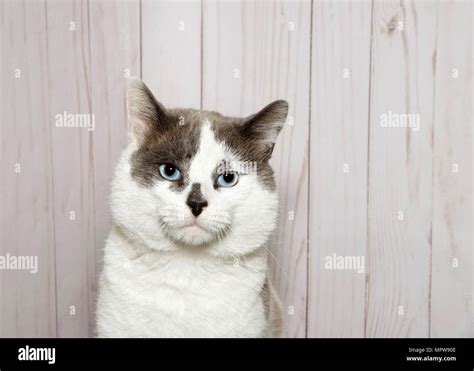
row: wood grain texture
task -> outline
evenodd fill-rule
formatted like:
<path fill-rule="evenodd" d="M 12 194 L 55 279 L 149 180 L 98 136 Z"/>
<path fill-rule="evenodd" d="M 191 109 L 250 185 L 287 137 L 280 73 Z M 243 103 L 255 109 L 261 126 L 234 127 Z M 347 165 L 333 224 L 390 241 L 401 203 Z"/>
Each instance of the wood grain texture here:
<path fill-rule="evenodd" d="M 110 187 L 114 170 L 121 152 L 127 144 L 128 132 L 128 122 L 125 99 L 126 91 L 126 78 L 132 76 L 140 76 L 140 2 L 136 0 L 130 1 L 108 2 L 95 0 L 89 2 L 90 26 L 91 64 L 90 68 L 91 78 L 91 112 L 95 115 L 96 125 L 92 138 L 94 170 L 95 249 L 95 254 L 91 256 L 91 260 L 97 264 L 96 274 L 91 281 L 91 296 L 95 299 L 97 292 L 97 275 L 101 270 L 102 251 L 111 225 L 109 202 Z M 94 319 L 94 305 L 91 309 L 91 315 Z"/>
<path fill-rule="evenodd" d="M 55 252 L 53 209 L 52 171 L 50 145 L 51 122 L 49 113 L 46 23 L 45 3 L 39 0 L 26 7 L 19 7 L 17 2 L 6 1 L 1 4 L 2 16 L 0 20 L 2 33 L 1 62 L 2 120 L 0 125 L 1 135 L 1 153 L 0 232 L 0 255 L 35 256 L 38 260 L 38 273 L 32 273 L 26 270 L 0 270 L 0 337 L 49 337 L 56 336 Z"/>
<path fill-rule="evenodd" d="M 367 157 L 368 135 L 369 77 L 371 14 L 371 4 L 367 2 L 354 3 L 314 1 L 313 9 L 311 104 L 310 211 L 310 234 L 308 298 L 308 337 L 364 337 L 365 283 L 365 273 L 354 270 L 335 270 L 325 269 L 325 258 L 334 256 L 365 256 L 367 241 Z"/>
<path fill-rule="evenodd" d="M 65 112 L 72 114 L 91 114 L 90 79 L 90 55 L 88 5 L 86 1 L 71 2 L 59 1 L 47 1 L 47 19 L 49 82 L 50 113 L 52 124 L 52 153 L 56 254 L 56 276 L 58 337 L 86 337 L 90 335 L 94 320 L 91 316 L 94 300 L 91 290 L 95 278 L 94 245 L 95 226 L 94 207 L 94 178 L 92 138 L 94 133 L 83 127 L 55 127 L 56 115 Z"/>
<path fill-rule="evenodd" d="M 473 112 L 473 74 L 472 53 L 473 31 L 472 27 L 473 3 L 467 1 L 439 2 L 438 37 L 436 59 L 436 87 L 434 135 L 434 192 L 431 303 L 431 337 L 474 337 L 473 308 L 473 247 L 472 233 L 473 229 L 472 200 L 473 153 L 472 140 Z"/>
<path fill-rule="evenodd" d="M 280 199 L 279 226 L 269 249 L 274 283 L 283 302 L 287 335 L 291 337 L 305 337 L 306 293 L 307 207 L 308 151 L 309 90 L 310 2 L 254 2 L 210 1 L 203 3 L 203 109 L 216 110 L 226 115 L 245 116 L 255 113 L 273 100 L 286 99 L 290 105 L 289 118 L 275 147 L 272 162 L 279 188 Z"/>
<path fill-rule="evenodd" d="M 168 1 L 142 0 L 141 16 L 142 58 L 142 78 L 155 95 L 158 100 L 166 106 L 173 107 L 201 108 L 201 1 Z"/>
<path fill-rule="evenodd" d="M 369 242 L 366 333 L 366 337 L 427 337 L 429 333 L 429 291 L 432 207 L 432 187 L 434 71 L 432 63 L 436 45 L 437 6 L 432 2 L 404 2 L 393 1 L 374 3 L 373 17 L 370 126 L 369 165 L 369 217 L 368 234 Z M 412 114 L 419 115 L 419 129 L 384 126 L 382 115 L 391 113 L 395 115 Z M 397 124 L 392 118 L 390 125 Z"/>

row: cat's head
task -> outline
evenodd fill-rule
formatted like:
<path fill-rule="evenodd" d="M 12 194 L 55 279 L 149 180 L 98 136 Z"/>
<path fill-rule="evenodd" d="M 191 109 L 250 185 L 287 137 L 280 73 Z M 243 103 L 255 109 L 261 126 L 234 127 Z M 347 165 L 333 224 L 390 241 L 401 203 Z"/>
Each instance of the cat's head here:
<path fill-rule="evenodd" d="M 284 101 L 275 101 L 250 117 L 242 118 L 227 117 L 215 112 L 202 111 L 190 109 L 167 109 L 155 99 L 149 89 L 139 80 L 133 79 L 129 82 L 127 94 L 127 106 L 131 128 L 130 143 L 124 153 L 117 169 L 112 192 L 112 210 L 115 222 L 126 229 L 129 233 L 149 246 L 158 250 L 171 250 L 183 247 L 190 247 L 204 249 L 217 256 L 236 255 L 247 253 L 259 247 L 267 241 L 276 224 L 278 204 L 274 175 L 269 163 L 275 142 L 287 116 L 288 104 Z"/>

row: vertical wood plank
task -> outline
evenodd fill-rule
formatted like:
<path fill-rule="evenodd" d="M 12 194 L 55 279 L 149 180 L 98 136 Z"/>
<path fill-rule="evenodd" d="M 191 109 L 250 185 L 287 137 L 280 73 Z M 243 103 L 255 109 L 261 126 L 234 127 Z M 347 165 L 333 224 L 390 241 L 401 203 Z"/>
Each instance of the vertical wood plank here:
<path fill-rule="evenodd" d="M 0 199 L 0 255 L 5 258 L 8 253 L 12 256 L 33 256 L 38 258 L 38 273 L 32 273 L 28 270 L 0 270 L 0 337 L 51 337 L 56 335 L 55 263 L 54 254 L 53 195 L 51 184 L 52 175 L 50 146 L 51 123 L 48 106 L 48 76 L 45 1 L 36 1 L 22 7 L 15 1 L 2 1 L 1 31 L 2 49 L 1 61 L 2 121 L 0 126 L 1 134 L 1 167 L 2 173 Z"/>
<path fill-rule="evenodd" d="M 90 54 L 88 8 L 87 1 L 68 2 L 53 0 L 47 2 L 48 58 L 49 72 L 50 121 L 52 125 L 52 152 L 54 195 L 55 234 L 56 248 L 58 337 L 88 337 L 94 324 L 90 314 L 94 299 L 90 289 L 94 284 L 92 280 L 95 274 L 95 263 L 91 258 L 94 254 L 94 179 L 92 139 L 93 131 L 89 131 L 87 127 L 56 127 L 56 115 L 65 113 L 86 115 L 91 113 L 90 80 Z M 76 118 L 73 125 L 80 123 Z"/>
<path fill-rule="evenodd" d="M 407 1 L 374 2 L 373 21 L 369 164 L 369 273 L 368 278 L 366 332 L 366 337 L 427 337 L 429 333 L 429 294 L 432 206 L 432 184 L 434 72 L 433 60 L 436 44 L 437 7 L 435 2 Z M 396 127 L 406 114 L 414 114 L 411 124 L 416 125 L 419 117 L 418 131 L 415 127 Z"/>
<path fill-rule="evenodd" d="M 192 108 L 200 108 L 201 104 L 201 1 L 196 1 L 142 0 L 141 18 L 142 46 L 141 50 L 142 56 L 142 78 L 153 92 L 158 100 L 168 107 L 182 106 Z"/>
<path fill-rule="evenodd" d="M 90 26 L 91 61 L 90 71 L 91 75 L 91 111 L 95 116 L 96 124 L 92 139 L 94 167 L 94 204 L 95 226 L 95 254 L 90 256 L 92 266 L 95 262 L 97 266 L 95 272 L 90 272 L 91 297 L 95 299 L 97 292 L 96 288 L 97 277 L 95 273 L 101 272 L 102 252 L 106 238 L 110 230 L 110 215 L 109 202 L 111 179 L 120 154 L 127 144 L 128 124 L 125 99 L 126 89 L 126 78 L 132 76 L 140 76 L 140 0 L 115 1 L 109 2 L 94 0 L 89 2 Z M 90 309 L 90 315 L 94 319 L 95 301 Z"/>
<path fill-rule="evenodd" d="M 289 118 L 276 145 L 272 165 L 275 170 L 280 196 L 280 221 L 270 248 L 270 262 L 273 267 L 273 281 L 283 302 L 287 337 L 304 337 L 306 324 L 306 276 L 308 173 L 309 70 L 310 24 L 311 5 L 309 1 L 259 2 L 205 1 L 203 10 L 203 109 L 216 110 L 226 115 L 243 116 L 253 114 L 275 99 L 286 99 L 290 105 Z"/>
<path fill-rule="evenodd" d="M 364 337 L 365 271 L 350 270 L 326 269 L 326 262 L 333 260 L 334 254 L 339 257 L 361 257 L 365 259 L 367 238 L 367 163 L 371 8 L 370 2 L 335 2 L 315 1 L 313 7 L 311 131 L 310 204 L 310 240 L 308 306 L 308 337 Z"/>
<path fill-rule="evenodd" d="M 473 228 L 472 203 L 472 134 L 473 116 L 472 41 L 473 3 L 466 1 L 441 1 L 439 7 L 438 39 L 436 58 L 436 75 L 434 145 L 434 194 L 431 305 L 431 337 L 474 337 L 473 298 L 473 257 L 472 232 Z"/>

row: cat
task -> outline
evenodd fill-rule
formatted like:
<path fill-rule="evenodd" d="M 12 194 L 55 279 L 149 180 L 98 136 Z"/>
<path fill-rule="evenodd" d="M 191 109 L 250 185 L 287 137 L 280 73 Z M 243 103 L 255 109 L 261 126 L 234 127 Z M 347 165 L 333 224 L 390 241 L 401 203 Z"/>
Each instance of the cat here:
<path fill-rule="evenodd" d="M 284 335 L 281 305 L 269 279 L 267 259 L 269 239 L 277 224 L 278 199 L 274 174 L 269 162 L 277 137 L 286 120 L 289 104 L 282 100 L 273 102 L 254 115 L 244 118 L 227 117 L 215 112 L 190 109 L 170 109 L 163 106 L 140 79 L 129 79 L 127 90 L 127 110 L 131 129 L 129 142 L 119 161 L 112 184 L 111 203 L 113 226 L 105 245 L 103 270 L 100 277 L 96 316 L 97 337 L 280 337 Z"/>

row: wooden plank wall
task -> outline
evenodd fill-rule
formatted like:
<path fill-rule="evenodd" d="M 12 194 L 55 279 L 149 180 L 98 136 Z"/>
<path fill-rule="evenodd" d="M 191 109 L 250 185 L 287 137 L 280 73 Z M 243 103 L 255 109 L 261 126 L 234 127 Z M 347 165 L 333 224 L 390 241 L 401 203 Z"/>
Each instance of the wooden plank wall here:
<path fill-rule="evenodd" d="M 367 247 L 367 177 L 368 113 L 370 61 L 370 23 L 372 8 L 371 2 L 351 4 L 323 2 L 314 2 L 313 7 L 311 111 L 310 178 L 309 227 L 308 337 L 363 337 L 365 312 L 365 274 L 353 271 L 331 270 L 324 269 L 325 257 L 334 255 L 365 256 Z"/>
<path fill-rule="evenodd" d="M 401 336 L 428 337 L 429 317 L 430 244 L 432 206 L 433 110 L 434 82 L 435 72 L 432 68 L 432 58 L 436 48 L 436 29 L 437 8 L 426 1 L 403 5 L 395 1 L 375 3 L 373 11 L 373 25 L 371 57 L 371 92 L 369 145 L 368 256 L 370 275 L 368 279 L 366 335 L 372 337 Z M 381 126 L 381 116 L 391 112 L 395 114 L 406 113 L 420 115 L 419 131 L 415 128 L 401 129 Z"/>
<path fill-rule="evenodd" d="M 0 255 L 36 255 L 43 266 L 35 275 L 21 271 L 0 271 L 0 333 L 2 337 L 45 336 L 57 336 L 55 249 L 55 230 L 52 149 L 48 71 L 47 34 L 47 23 L 45 3 L 39 1 L 26 8 L 20 7 L 17 3 L 9 2 L 1 4 L 2 39 L 1 56 L 2 121 L 0 126 L 1 134 L 1 170 L 2 174 L 0 200 Z"/>
<path fill-rule="evenodd" d="M 433 214 L 432 245 L 431 310 L 430 332 L 432 337 L 473 337 L 474 320 L 473 307 L 474 261 L 472 231 L 474 226 L 472 202 L 473 158 L 472 130 L 473 124 L 473 31 L 473 4 L 440 2 L 438 12 L 444 15 L 438 19 L 437 66 L 435 100 L 434 141 Z"/>
<path fill-rule="evenodd" d="M 216 110 L 229 115 L 250 115 L 274 99 L 286 99 L 290 104 L 289 118 L 277 144 L 273 159 L 280 195 L 280 222 L 269 249 L 272 277 L 283 301 L 288 337 L 427 337 L 474 336 L 473 316 L 472 185 L 472 6 L 470 1 L 238 1 L 84 0 L 76 1 L 38 0 L 31 2 L 4 0 L 0 2 L 1 42 L 1 121 L 0 255 L 38 255 L 38 273 L 0 269 L 0 337 L 85 337 L 93 335 L 97 276 L 101 268 L 101 251 L 110 226 L 108 196 L 113 167 L 128 138 L 125 106 L 125 78 L 140 75 L 164 105 Z M 57 128 L 54 117 L 65 112 L 95 115 L 95 130 Z M 325 260 L 334 255 L 364 257 L 365 271 L 325 269 Z M 383 125 L 382 116 L 412 114 L 420 120 L 417 128 L 396 128 Z"/>

